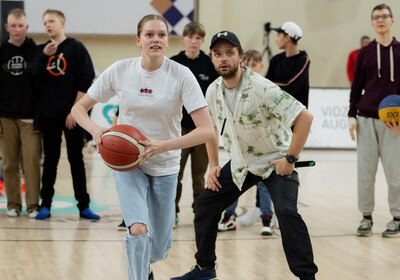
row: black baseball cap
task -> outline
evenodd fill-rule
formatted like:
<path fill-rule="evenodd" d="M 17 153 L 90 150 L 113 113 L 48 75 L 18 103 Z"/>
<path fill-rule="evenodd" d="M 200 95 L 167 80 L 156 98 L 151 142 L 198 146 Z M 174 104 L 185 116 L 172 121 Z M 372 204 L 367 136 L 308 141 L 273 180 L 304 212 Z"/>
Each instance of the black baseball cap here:
<path fill-rule="evenodd" d="M 233 45 L 241 47 L 241 44 L 239 40 L 235 34 L 229 31 L 220 31 L 212 37 L 211 43 L 210 45 L 210 49 L 212 49 L 219 39 L 220 40 L 226 40 L 233 44 Z"/>

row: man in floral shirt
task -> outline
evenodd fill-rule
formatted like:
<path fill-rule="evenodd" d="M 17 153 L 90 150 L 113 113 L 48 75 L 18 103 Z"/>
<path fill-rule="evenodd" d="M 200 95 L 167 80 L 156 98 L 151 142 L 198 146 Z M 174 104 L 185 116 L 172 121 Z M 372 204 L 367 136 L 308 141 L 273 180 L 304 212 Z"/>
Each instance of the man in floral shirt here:
<path fill-rule="evenodd" d="M 222 212 L 242 194 L 261 180 L 268 187 L 280 225 L 283 246 L 290 269 L 299 278 L 305 280 L 313 280 L 318 269 L 313 260 L 312 246 L 306 225 L 297 210 L 297 202 L 299 181 L 297 173 L 294 169 L 294 164 L 308 137 L 313 117 L 302 104 L 268 80 L 247 68 L 240 67 L 243 51 L 236 35 L 228 31 L 221 31 L 213 36 L 210 47 L 212 59 L 215 68 L 221 77 L 217 79 L 209 86 L 206 95 L 210 113 L 214 122 L 215 132 L 223 136 L 224 146 L 231 159 L 222 169 L 219 165 L 218 156 L 218 137 L 214 143 L 207 143 L 207 150 L 209 158 L 210 170 L 207 180 L 207 189 L 197 198 L 195 206 L 195 224 L 197 252 L 195 256 L 197 264 L 191 271 L 180 277 L 170 278 L 174 280 L 217 279 L 215 268 L 215 244 L 219 221 Z M 293 134 L 290 128 L 294 125 Z"/>

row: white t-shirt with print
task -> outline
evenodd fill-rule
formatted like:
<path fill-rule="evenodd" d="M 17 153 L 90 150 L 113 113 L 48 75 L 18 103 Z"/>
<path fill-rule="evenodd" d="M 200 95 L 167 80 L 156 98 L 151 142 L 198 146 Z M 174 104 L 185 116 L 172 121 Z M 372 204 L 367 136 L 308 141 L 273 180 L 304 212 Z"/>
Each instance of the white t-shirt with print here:
<path fill-rule="evenodd" d="M 117 94 L 119 98 L 119 111 L 118 124 L 127 124 L 135 127 L 150 137 L 159 140 L 164 140 L 179 137 L 181 133 L 182 104 L 189 113 L 207 105 L 199 85 L 194 76 L 188 68 L 165 57 L 162 66 L 154 72 L 147 72 L 141 66 L 141 57 L 136 57 L 115 62 L 100 75 L 89 89 L 88 94 L 97 102 L 106 102 Z M 173 174 L 179 172 L 180 156 L 181 150 L 172 150 L 151 157 L 140 169 L 151 176 L 160 176 Z"/>
<path fill-rule="evenodd" d="M 305 107 L 297 100 L 270 81 L 258 74 L 253 72 L 246 67 L 244 71 L 233 113 L 229 108 L 221 76 L 208 87 L 206 95 L 210 113 L 214 123 L 222 135 L 224 147 L 230 156 L 233 181 L 241 189 L 248 172 L 266 179 L 273 171 L 270 161 L 285 156 L 290 146 L 292 135 L 291 127 L 295 119 Z"/>

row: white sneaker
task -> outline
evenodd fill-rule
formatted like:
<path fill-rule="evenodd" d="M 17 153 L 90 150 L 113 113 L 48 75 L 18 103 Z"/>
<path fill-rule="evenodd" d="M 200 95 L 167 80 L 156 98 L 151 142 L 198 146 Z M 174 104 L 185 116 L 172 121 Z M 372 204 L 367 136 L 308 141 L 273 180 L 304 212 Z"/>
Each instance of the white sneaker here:
<path fill-rule="evenodd" d="M 227 231 L 236 230 L 236 220 L 234 216 L 235 215 L 230 214 L 225 212 L 224 217 L 220 223 L 218 225 L 218 231 Z"/>
<path fill-rule="evenodd" d="M 9 211 L 8 209 L 7 215 L 10 217 L 17 217 L 21 214 L 20 213 L 18 210 L 14 209 L 10 209 Z"/>
<path fill-rule="evenodd" d="M 271 222 L 273 228 L 279 229 L 279 222 L 276 216 L 277 215 L 273 215 L 272 220 L 272 224 Z"/>
<path fill-rule="evenodd" d="M 260 215 L 261 217 L 261 212 L 259 208 L 255 208 L 254 210 L 248 213 L 239 219 L 238 220 L 238 224 L 244 226 L 250 226 L 257 222 L 261 221 Z"/>
<path fill-rule="evenodd" d="M 273 234 L 273 230 L 271 226 L 263 226 L 261 230 L 261 235 L 266 235 L 268 236 Z"/>
<path fill-rule="evenodd" d="M 262 225 L 261 235 L 272 235 L 273 233 L 272 225 L 271 220 L 272 222 L 272 216 L 268 214 L 264 214 L 261 216 L 263 227 Z"/>
<path fill-rule="evenodd" d="M 37 218 L 36 217 L 39 213 L 39 211 L 34 210 L 32 211 L 28 214 L 29 219 L 30 218 L 33 219 Z"/>

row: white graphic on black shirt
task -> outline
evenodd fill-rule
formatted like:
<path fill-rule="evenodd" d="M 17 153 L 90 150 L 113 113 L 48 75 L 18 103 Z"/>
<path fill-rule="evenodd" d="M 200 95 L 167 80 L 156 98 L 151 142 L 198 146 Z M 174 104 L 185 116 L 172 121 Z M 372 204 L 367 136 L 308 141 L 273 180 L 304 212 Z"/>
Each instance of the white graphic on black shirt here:
<path fill-rule="evenodd" d="M 67 63 L 63 55 L 63 53 L 58 54 L 60 55 L 54 55 L 50 57 L 48 61 L 47 68 L 46 68 L 49 72 L 51 74 L 55 76 L 65 75 L 66 74 L 65 72 L 67 67 Z"/>
<path fill-rule="evenodd" d="M 7 66 L 8 69 L 11 74 L 17 76 L 22 74 L 26 68 L 26 62 L 22 56 L 14 56 L 8 61 Z"/>
<path fill-rule="evenodd" d="M 200 81 L 201 80 L 208 81 L 209 80 L 209 76 L 205 74 L 199 74 Z"/>

